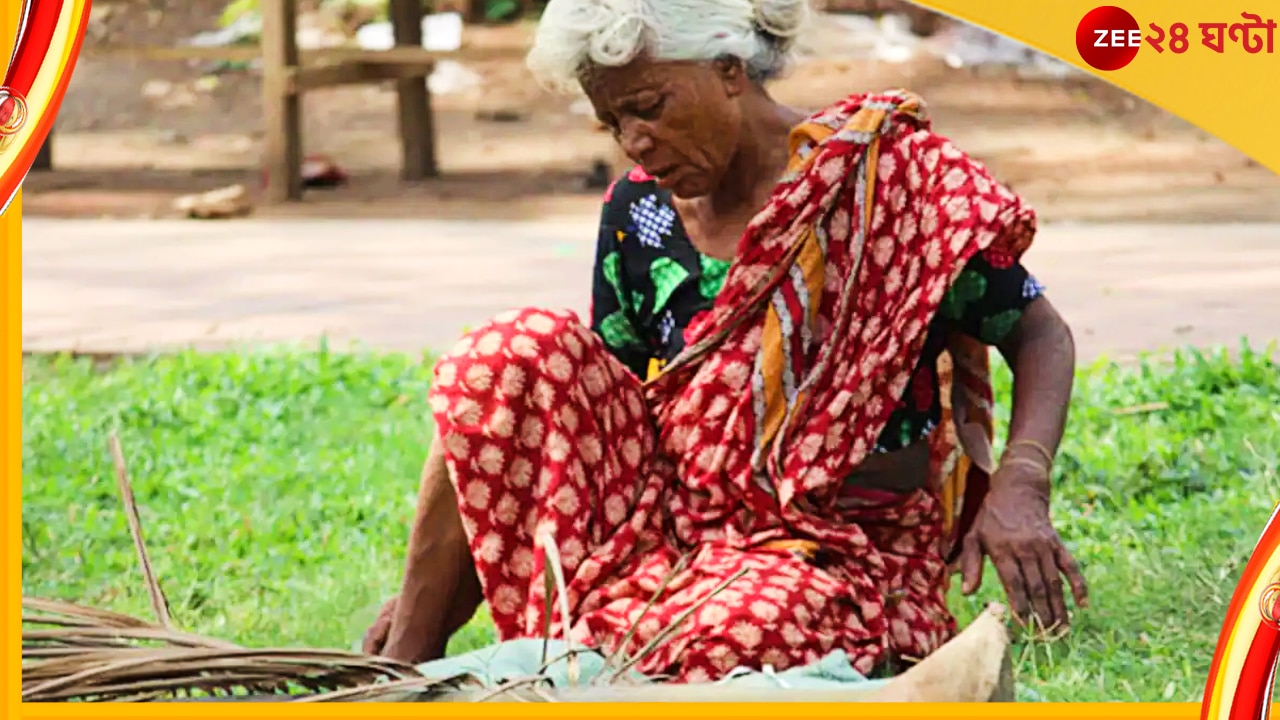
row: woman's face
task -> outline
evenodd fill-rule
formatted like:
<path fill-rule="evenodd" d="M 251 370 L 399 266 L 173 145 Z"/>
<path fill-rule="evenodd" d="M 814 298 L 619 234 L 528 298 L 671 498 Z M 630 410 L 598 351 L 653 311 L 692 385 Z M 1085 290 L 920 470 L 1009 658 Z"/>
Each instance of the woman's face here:
<path fill-rule="evenodd" d="M 610 127 L 624 152 L 664 187 L 683 199 L 707 195 L 719 184 L 738 147 L 742 116 L 738 101 L 750 86 L 738 63 L 656 62 L 641 58 L 621 67 L 599 67 L 590 72 L 582 84 L 601 122 Z"/>

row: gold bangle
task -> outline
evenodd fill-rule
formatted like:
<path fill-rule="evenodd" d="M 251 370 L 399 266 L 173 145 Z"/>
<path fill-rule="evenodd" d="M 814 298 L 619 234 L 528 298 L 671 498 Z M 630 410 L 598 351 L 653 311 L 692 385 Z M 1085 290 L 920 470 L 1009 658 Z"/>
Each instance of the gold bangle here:
<path fill-rule="evenodd" d="M 1049 466 L 1053 465 L 1055 458 L 1053 453 L 1044 445 L 1036 441 L 1027 439 L 1020 439 L 1011 442 L 1006 446 L 1005 455 L 1010 454 L 1017 446 L 1027 446 L 1037 451 L 1044 459 Z"/>

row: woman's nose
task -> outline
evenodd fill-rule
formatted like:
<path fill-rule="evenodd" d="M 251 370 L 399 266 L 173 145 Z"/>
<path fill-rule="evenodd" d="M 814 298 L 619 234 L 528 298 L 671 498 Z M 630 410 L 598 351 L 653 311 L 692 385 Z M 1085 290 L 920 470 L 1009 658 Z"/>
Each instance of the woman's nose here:
<path fill-rule="evenodd" d="M 642 157 L 650 152 L 653 148 L 653 142 L 649 133 L 638 123 L 633 122 L 624 124 L 619 135 L 619 144 L 624 153 L 633 161 L 638 163 L 642 162 Z"/>

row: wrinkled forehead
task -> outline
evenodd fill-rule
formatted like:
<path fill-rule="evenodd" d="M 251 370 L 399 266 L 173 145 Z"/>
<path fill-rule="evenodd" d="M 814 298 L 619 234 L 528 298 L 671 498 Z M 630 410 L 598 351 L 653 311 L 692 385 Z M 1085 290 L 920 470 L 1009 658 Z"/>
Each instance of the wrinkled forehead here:
<path fill-rule="evenodd" d="M 622 66 L 590 65 L 578 73 L 583 89 L 595 105 L 606 105 L 647 92 L 659 91 L 667 88 L 695 84 L 699 81 L 699 73 L 708 72 L 708 64 L 704 62 L 676 60 L 655 60 L 641 56 Z"/>

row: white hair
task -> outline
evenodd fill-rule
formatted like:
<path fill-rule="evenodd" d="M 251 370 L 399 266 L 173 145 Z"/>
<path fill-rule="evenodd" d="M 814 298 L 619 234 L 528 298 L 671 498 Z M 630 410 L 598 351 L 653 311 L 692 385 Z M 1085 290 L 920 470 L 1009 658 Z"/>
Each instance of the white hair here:
<path fill-rule="evenodd" d="M 658 60 L 676 61 L 685 60 L 703 61 L 732 57 L 742 61 L 750 78 L 758 83 L 779 76 L 788 62 L 796 39 L 809 17 L 808 0 L 549 0 L 541 19 L 526 63 L 540 84 L 559 89 L 575 88 L 583 72 L 594 66 L 623 66 L 642 55 Z"/>

